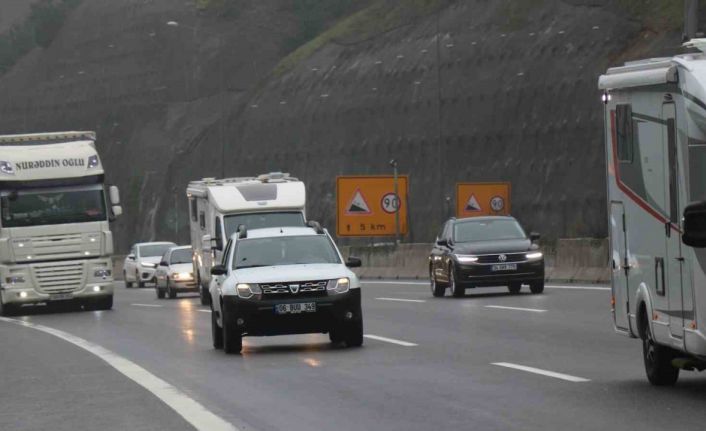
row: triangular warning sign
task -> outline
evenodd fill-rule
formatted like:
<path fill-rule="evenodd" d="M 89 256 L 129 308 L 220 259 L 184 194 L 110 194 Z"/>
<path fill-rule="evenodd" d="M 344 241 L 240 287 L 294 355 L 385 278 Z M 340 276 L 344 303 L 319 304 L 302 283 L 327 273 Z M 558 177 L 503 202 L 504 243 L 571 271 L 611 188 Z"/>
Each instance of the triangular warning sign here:
<path fill-rule="evenodd" d="M 472 212 L 478 212 L 482 211 L 482 210 L 475 196 L 476 195 L 471 195 L 471 196 L 467 203 L 465 207 L 465 211 Z"/>
<path fill-rule="evenodd" d="M 372 212 L 363 195 L 359 189 L 357 189 L 353 197 L 349 203 L 346 208 L 346 214 L 355 215 L 367 215 L 372 213 Z"/>

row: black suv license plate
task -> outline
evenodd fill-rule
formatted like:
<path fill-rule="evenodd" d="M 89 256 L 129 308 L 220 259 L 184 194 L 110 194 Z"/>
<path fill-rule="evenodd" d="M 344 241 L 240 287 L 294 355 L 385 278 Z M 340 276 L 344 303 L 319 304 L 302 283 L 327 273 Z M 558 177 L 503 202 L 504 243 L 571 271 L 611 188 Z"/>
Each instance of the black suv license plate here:
<path fill-rule="evenodd" d="M 517 270 L 517 264 L 496 264 L 498 265 L 493 265 L 491 269 L 493 271 L 513 271 Z"/>

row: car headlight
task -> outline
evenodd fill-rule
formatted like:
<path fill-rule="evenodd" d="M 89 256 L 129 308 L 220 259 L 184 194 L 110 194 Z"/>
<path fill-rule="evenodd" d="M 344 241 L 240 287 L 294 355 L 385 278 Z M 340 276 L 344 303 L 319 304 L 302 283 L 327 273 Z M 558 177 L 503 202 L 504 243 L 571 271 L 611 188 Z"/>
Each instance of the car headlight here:
<path fill-rule="evenodd" d="M 5 278 L 6 283 L 12 285 L 25 283 L 25 277 L 22 275 L 17 275 L 13 276 L 10 276 Z"/>
<path fill-rule="evenodd" d="M 349 278 L 340 278 L 336 280 L 330 280 L 327 287 L 327 291 L 332 291 L 336 293 L 347 293 L 350 288 L 350 282 Z"/>
<path fill-rule="evenodd" d="M 455 255 L 456 259 L 461 263 L 473 263 L 478 262 L 479 258 L 475 256 L 465 255 Z"/>
<path fill-rule="evenodd" d="M 258 284 L 251 284 L 241 283 L 236 285 L 236 288 L 238 296 L 243 299 L 249 299 L 256 295 L 260 295 L 262 291 L 261 290 Z"/>
<path fill-rule="evenodd" d="M 97 167 L 101 164 L 97 155 L 93 155 L 88 158 L 88 162 L 87 167 L 88 169 L 92 169 Z"/>
<path fill-rule="evenodd" d="M 11 162 L 7 161 L 0 161 L 0 172 L 4 174 L 13 175 L 15 174 L 15 170 L 13 165 Z"/>
<path fill-rule="evenodd" d="M 146 268 L 151 268 L 153 269 L 157 267 L 157 264 L 146 262 L 141 262 L 141 266 L 145 267 Z"/>
<path fill-rule="evenodd" d="M 97 278 L 106 278 L 111 277 L 112 273 L 113 272 L 109 269 L 98 269 L 94 270 L 94 277 Z"/>
<path fill-rule="evenodd" d="M 526 258 L 530 260 L 534 260 L 539 259 L 543 257 L 543 253 L 539 252 L 534 252 L 526 254 Z"/>

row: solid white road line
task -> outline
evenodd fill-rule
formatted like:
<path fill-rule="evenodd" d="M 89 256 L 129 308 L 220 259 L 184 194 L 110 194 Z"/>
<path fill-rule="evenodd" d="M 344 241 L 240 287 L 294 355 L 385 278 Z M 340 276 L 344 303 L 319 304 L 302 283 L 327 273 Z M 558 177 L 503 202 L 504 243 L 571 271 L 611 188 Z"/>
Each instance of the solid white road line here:
<path fill-rule="evenodd" d="M 606 291 L 610 291 L 611 289 L 610 287 L 600 286 L 581 286 L 559 285 L 545 285 L 545 288 L 556 289 L 579 290 L 587 290 Z"/>
<path fill-rule="evenodd" d="M 161 308 L 163 307 L 163 305 L 149 304 L 147 304 L 133 303 L 132 306 L 141 307 Z"/>
<path fill-rule="evenodd" d="M 424 281 L 410 281 L 402 280 L 398 281 L 382 280 L 378 281 L 372 280 L 362 280 L 360 283 L 370 285 L 411 285 L 428 286 L 430 282 Z M 580 290 L 608 291 L 612 289 L 610 287 L 602 286 L 561 285 L 545 285 L 546 288 L 555 289 Z"/>
<path fill-rule="evenodd" d="M 211 313 L 211 310 L 205 309 L 200 309 L 196 311 L 206 313 Z"/>
<path fill-rule="evenodd" d="M 495 363 L 492 363 L 492 365 L 514 369 L 545 376 L 559 379 L 571 382 L 588 382 L 591 380 L 583 378 L 569 375 L 540 369 L 516 364 L 503 362 L 499 362 Z"/>
<path fill-rule="evenodd" d="M 540 309 L 525 308 L 515 307 L 502 306 L 492 305 L 486 305 L 485 308 L 500 309 L 507 310 L 528 311 L 528 312 L 543 313 L 547 311 L 548 310 Z"/>
<path fill-rule="evenodd" d="M 425 300 L 409 299 L 395 298 L 379 297 L 375 300 L 388 301 L 411 302 L 412 303 L 423 303 L 427 302 Z"/>
<path fill-rule="evenodd" d="M 390 281 L 382 280 L 378 281 L 372 280 L 364 280 L 360 282 L 363 284 L 379 284 L 383 285 L 387 284 L 396 285 L 421 285 L 428 286 L 430 282 L 418 281 Z"/>
<path fill-rule="evenodd" d="M 407 347 L 414 347 L 419 345 L 417 344 L 400 340 L 369 334 L 365 334 L 364 337 L 366 338 L 375 340 L 385 342 L 402 346 Z"/>
<path fill-rule="evenodd" d="M 196 429 L 200 431 L 239 431 L 236 427 L 216 415 L 169 383 L 159 378 L 137 364 L 98 345 L 81 338 L 60 330 L 28 322 L 0 317 L 1 321 L 31 328 L 57 337 L 89 352 L 100 358 L 118 371 L 150 392 L 181 416 Z"/>

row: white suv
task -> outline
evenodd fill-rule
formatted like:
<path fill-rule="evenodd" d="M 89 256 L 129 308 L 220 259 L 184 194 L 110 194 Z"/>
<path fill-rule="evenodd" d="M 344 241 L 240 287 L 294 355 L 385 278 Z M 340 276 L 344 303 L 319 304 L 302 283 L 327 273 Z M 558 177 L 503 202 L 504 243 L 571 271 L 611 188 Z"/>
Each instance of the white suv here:
<path fill-rule="evenodd" d="M 155 282 L 155 271 L 165 252 L 177 244 L 170 242 L 147 242 L 145 243 L 138 243 L 132 246 L 130 252 L 124 261 L 123 268 L 123 275 L 125 282 L 127 288 L 135 286 L 144 287 L 146 282 Z"/>
<path fill-rule="evenodd" d="M 363 326 L 360 283 L 357 277 L 349 268 L 361 266 L 360 259 L 350 257 L 346 263 L 330 236 L 316 223 L 309 222 L 312 227 L 290 227 L 259 229 L 248 231 L 242 225 L 224 248 L 222 262 L 211 269 L 212 277 L 210 286 L 213 342 L 215 348 L 223 348 L 226 353 L 239 353 L 242 348 L 242 336 L 262 336 L 313 333 L 328 333 L 332 343 L 344 343 L 348 346 L 361 346 L 363 342 Z"/>

